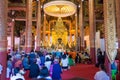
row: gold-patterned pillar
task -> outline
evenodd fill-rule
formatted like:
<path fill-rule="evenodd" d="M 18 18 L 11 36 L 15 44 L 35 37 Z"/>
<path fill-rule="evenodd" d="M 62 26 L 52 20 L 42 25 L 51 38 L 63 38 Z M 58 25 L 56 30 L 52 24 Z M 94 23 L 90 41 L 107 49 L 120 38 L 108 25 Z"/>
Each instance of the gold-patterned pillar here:
<path fill-rule="evenodd" d="M 93 63 L 95 63 L 95 25 L 94 27 L 95 23 L 94 18 L 95 20 L 94 11 L 94 0 L 89 0 L 89 20 L 90 34 L 90 55 Z"/>
<path fill-rule="evenodd" d="M 37 29 L 36 36 L 37 34 L 36 39 L 36 50 L 39 51 L 40 49 L 40 47 L 41 43 L 40 45 L 41 39 L 41 7 L 40 0 L 38 2 L 37 15 Z"/>
<path fill-rule="evenodd" d="M 118 44 L 118 57 L 119 61 L 118 70 L 119 74 L 118 77 L 119 75 L 118 80 L 120 80 L 120 0 L 115 0 L 116 2 L 116 18 L 117 28 L 117 32 Z"/>
<path fill-rule="evenodd" d="M 80 50 L 83 51 L 84 51 L 84 28 L 83 15 L 83 1 L 81 1 L 80 6 L 79 15 L 79 19 L 80 31 Z"/>
<path fill-rule="evenodd" d="M 46 40 L 45 41 L 46 33 L 46 14 L 44 12 L 44 19 L 43 32 L 43 45 L 46 46 L 45 44 Z"/>
<path fill-rule="evenodd" d="M 25 43 L 25 50 L 28 54 L 32 49 L 32 0 L 27 0 L 27 5 L 26 18 L 26 30 Z"/>
<path fill-rule="evenodd" d="M 15 41 L 14 33 L 14 29 L 15 23 L 14 19 L 12 19 L 11 26 L 11 50 L 14 50 L 14 42 L 15 44 L 14 40 Z"/>
<path fill-rule="evenodd" d="M 48 45 L 50 45 L 50 25 L 49 23 L 49 28 L 48 39 Z"/>
<path fill-rule="evenodd" d="M 109 64 L 109 63 L 114 61 L 117 51 L 116 48 L 116 27 L 115 12 L 115 0 L 104 0 L 104 21 L 105 35 L 105 43 L 106 53 L 109 60 L 110 61 L 106 63 L 109 70 L 108 70 L 110 74 L 111 72 L 111 71 L 109 67 L 110 67 Z"/>
<path fill-rule="evenodd" d="M 78 15 L 76 11 L 75 17 L 75 21 L 76 25 L 74 26 L 76 26 L 75 33 L 75 41 L 76 47 L 75 48 L 77 53 L 78 47 Z"/>
<path fill-rule="evenodd" d="M 70 22 L 70 26 L 69 30 L 70 36 L 70 45 L 72 42 L 72 34 L 71 29 L 72 31 L 72 22 Z"/>
<path fill-rule="evenodd" d="M 0 66 L 2 66 L 2 70 L 0 74 L 0 80 L 6 80 L 6 71 L 7 69 L 6 70 L 7 58 L 7 10 L 8 12 L 7 8 L 8 6 L 6 5 L 8 5 L 7 1 L 9 0 L 0 0 Z"/>

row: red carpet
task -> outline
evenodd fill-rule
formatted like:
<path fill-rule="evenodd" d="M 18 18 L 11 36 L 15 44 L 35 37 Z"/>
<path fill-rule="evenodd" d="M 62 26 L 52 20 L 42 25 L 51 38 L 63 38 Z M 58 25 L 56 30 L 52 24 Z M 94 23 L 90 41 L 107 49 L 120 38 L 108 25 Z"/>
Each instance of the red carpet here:
<path fill-rule="evenodd" d="M 73 66 L 67 71 L 63 71 L 62 76 L 62 80 L 94 80 L 94 76 L 95 74 L 99 69 L 94 66 L 95 65 L 87 64 L 78 64 L 74 66 Z M 82 79 L 77 79 L 79 78 L 84 78 Z"/>
<path fill-rule="evenodd" d="M 72 67 L 68 70 L 67 71 L 63 71 L 62 76 L 62 80 L 94 80 L 94 76 L 95 74 L 99 69 L 94 66 L 96 65 L 86 64 L 78 64 L 74 66 L 70 66 Z M 28 77 L 29 73 L 28 71 L 25 75 L 25 80 L 32 80 Z M 84 79 L 79 79 L 82 78 Z"/>

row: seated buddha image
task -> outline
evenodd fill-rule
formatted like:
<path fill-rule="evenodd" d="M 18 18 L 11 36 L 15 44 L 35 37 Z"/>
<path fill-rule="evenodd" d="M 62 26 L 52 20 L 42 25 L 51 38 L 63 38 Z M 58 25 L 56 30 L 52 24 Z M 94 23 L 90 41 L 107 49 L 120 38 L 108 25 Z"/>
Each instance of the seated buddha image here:
<path fill-rule="evenodd" d="M 58 49 L 62 49 L 62 39 L 60 38 L 58 38 Z"/>

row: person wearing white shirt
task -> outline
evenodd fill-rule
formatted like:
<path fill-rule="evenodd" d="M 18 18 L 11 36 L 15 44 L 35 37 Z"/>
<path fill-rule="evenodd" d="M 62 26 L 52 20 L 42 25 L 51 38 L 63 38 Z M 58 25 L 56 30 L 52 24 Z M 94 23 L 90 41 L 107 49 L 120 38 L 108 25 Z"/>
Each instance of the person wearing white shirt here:
<path fill-rule="evenodd" d="M 51 58 L 50 60 L 47 56 L 45 63 L 45 65 L 48 69 L 49 72 L 51 64 L 52 63 Z"/>
<path fill-rule="evenodd" d="M 23 75 L 22 75 L 19 73 L 17 73 L 17 74 L 11 77 L 10 80 L 14 80 L 19 79 L 25 80 Z"/>
<path fill-rule="evenodd" d="M 6 78 L 10 79 L 8 78 L 10 78 L 10 74 L 11 70 L 7 67 Z"/>
<path fill-rule="evenodd" d="M 106 67 L 102 64 L 98 67 L 100 67 L 100 71 L 96 72 L 95 77 L 94 75 L 94 80 L 110 80 L 110 78 L 107 74 L 105 68 Z"/>
<path fill-rule="evenodd" d="M 14 75 L 10 77 L 10 80 L 17 80 L 18 79 L 25 80 L 24 76 L 23 75 L 25 72 L 22 70 L 17 69 L 18 71 L 19 72 Z"/>
<path fill-rule="evenodd" d="M 61 62 L 62 68 L 63 70 L 67 70 L 68 68 L 68 58 L 66 54 L 65 53 L 62 57 Z"/>

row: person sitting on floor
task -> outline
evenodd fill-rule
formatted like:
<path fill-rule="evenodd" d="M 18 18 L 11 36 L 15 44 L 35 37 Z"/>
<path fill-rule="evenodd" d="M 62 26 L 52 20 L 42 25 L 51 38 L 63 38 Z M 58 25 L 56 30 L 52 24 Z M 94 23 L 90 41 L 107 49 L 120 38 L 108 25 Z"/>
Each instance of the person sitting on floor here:
<path fill-rule="evenodd" d="M 79 53 L 76 54 L 75 63 L 81 63 L 81 58 L 79 54 Z"/>
<path fill-rule="evenodd" d="M 41 70 L 40 71 L 40 75 L 36 78 L 38 79 L 51 80 L 53 79 L 49 76 L 49 73 L 48 68 L 44 66 L 44 68 L 43 66 Z"/>
<path fill-rule="evenodd" d="M 52 80 L 62 80 L 61 77 L 62 70 L 61 67 L 59 63 L 59 59 L 57 57 L 56 59 L 55 57 L 53 66 L 52 71 Z"/>
<path fill-rule="evenodd" d="M 110 77 L 107 75 L 105 67 L 103 64 L 100 64 L 99 69 L 100 67 L 100 71 L 96 72 L 95 76 L 94 77 L 95 80 L 110 80 Z"/>
<path fill-rule="evenodd" d="M 15 72 L 14 76 L 11 77 L 10 80 L 19 80 L 17 79 L 21 80 L 25 80 L 24 75 L 23 77 L 24 71 L 22 69 L 21 71 L 19 67 L 17 67 L 17 69 L 16 67 L 14 71 L 16 71 L 16 74 Z"/>
<path fill-rule="evenodd" d="M 74 59 L 73 61 L 71 54 L 68 59 L 69 64 L 68 62 L 69 66 L 73 66 L 75 64 Z"/>
<path fill-rule="evenodd" d="M 32 79 L 36 79 L 39 74 L 40 70 L 38 65 L 36 63 L 36 59 L 34 59 L 32 64 L 30 66 L 29 71 L 30 69 L 29 77 Z"/>
<path fill-rule="evenodd" d="M 69 65 L 68 64 L 68 58 L 65 53 L 64 55 L 63 53 L 61 60 L 61 65 L 63 70 L 67 70 Z"/>

